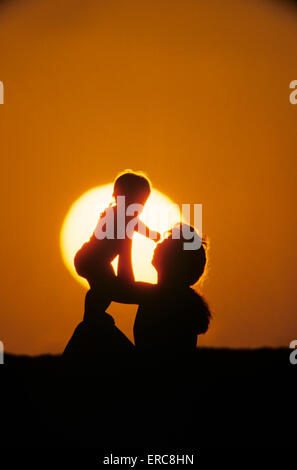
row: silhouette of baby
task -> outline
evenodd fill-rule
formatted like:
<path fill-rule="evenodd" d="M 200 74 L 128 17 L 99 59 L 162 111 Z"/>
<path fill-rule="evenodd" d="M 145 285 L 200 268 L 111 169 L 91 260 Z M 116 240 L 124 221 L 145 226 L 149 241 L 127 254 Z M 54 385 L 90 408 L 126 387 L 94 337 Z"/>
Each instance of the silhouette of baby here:
<path fill-rule="evenodd" d="M 160 240 L 161 236 L 158 232 L 149 229 L 139 218 L 141 212 L 145 203 L 146 203 L 151 191 L 150 183 L 144 176 L 130 172 L 126 172 L 118 177 L 115 181 L 113 195 L 115 202 L 108 207 L 101 215 L 97 225 L 89 241 L 84 244 L 76 254 L 74 262 L 77 273 L 88 280 L 91 288 L 96 288 L 99 284 L 102 291 L 102 283 L 108 283 L 108 280 L 113 278 L 114 274 L 111 263 L 117 255 L 119 255 L 118 268 L 118 278 L 126 283 L 130 283 L 134 281 L 134 276 L 132 262 L 132 238 L 135 231 L 140 233 L 156 242 Z"/>

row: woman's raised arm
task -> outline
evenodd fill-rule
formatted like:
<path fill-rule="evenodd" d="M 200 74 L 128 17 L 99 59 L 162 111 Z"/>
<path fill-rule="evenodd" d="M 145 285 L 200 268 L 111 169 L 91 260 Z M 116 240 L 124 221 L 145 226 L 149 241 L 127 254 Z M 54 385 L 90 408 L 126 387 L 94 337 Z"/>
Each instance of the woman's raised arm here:
<path fill-rule="evenodd" d="M 110 296 L 111 300 L 117 302 L 121 303 L 134 304 L 140 304 L 147 301 L 154 295 L 159 291 L 158 285 L 142 282 L 135 282 L 127 283 L 115 277 L 112 282 L 110 289 Z"/>

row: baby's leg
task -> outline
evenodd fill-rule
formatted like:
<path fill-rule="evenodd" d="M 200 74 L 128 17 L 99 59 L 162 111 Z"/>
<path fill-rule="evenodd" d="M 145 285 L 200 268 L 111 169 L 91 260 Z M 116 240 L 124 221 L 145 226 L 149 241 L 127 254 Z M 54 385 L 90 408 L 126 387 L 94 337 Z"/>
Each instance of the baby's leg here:
<path fill-rule="evenodd" d="M 90 273 L 94 268 L 94 251 L 95 253 L 94 247 L 91 241 L 88 241 L 79 249 L 75 256 L 74 261 L 75 268 L 77 272 L 80 276 L 85 278 L 88 279 L 88 273 Z"/>
<path fill-rule="evenodd" d="M 84 321 L 91 323 L 98 323 L 102 318 L 107 316 L 105 311 L 108 307 L 110 303 L 110 299 L 104 296 L 100 290 L 95 288 L 91 288 L 87 293 L 85 298 L 85 302 Z"/>
<path fill-rule="evenodd" d="M 112 288 L 113 282 L 116 276 L 111 265 L 110 264 L 100 267 L 100 269 L 97 268 L 89 271 L 87 279 L 90 285 L 91 289 L 86 295 L 85 308 L 84 320 L 89 322 L 93 321 L 97 321 L 99 316 L 103 314 L 110 304 L 112 300 Z"/>

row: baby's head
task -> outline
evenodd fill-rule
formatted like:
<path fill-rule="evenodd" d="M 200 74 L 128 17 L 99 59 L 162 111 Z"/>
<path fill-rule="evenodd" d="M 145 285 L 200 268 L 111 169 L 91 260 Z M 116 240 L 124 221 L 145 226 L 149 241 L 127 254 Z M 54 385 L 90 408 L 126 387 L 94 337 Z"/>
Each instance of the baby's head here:
<path fill-rule="evenodd" d="M 150 194 L 151 190 L 150 184 L 147 178 L 139 174 L 131 172 L 127 172 L 120 175 L 115 181 L 114 186 L 114 190 L 113 195 L 116 200 L 118 196 L 125 196 L 126 200 L 126 205 L 133 204 L 137 203 L 143 205 L 145 204 Z"/>

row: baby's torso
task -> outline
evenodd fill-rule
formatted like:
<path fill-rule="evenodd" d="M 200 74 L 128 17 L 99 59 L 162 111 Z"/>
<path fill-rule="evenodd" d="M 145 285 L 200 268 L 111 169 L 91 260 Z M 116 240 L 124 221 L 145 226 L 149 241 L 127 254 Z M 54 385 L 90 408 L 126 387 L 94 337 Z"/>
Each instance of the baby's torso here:
<path fill-rule="evenodd" d="M 94 254 L 103 257 L 107 260 L 111 260 L 116 256 L 122 253 L 123 251 L 131 248 L 132 239 L 135 229 L 134 224 L 131 224 L 132 217 L 126 217 L 125 214 L 121 213 L 116 206 L 108 208 L 101 216 L 89 242 L 90 246 L 93 247 Z"/>

